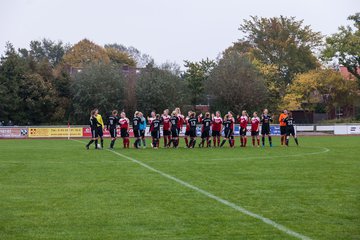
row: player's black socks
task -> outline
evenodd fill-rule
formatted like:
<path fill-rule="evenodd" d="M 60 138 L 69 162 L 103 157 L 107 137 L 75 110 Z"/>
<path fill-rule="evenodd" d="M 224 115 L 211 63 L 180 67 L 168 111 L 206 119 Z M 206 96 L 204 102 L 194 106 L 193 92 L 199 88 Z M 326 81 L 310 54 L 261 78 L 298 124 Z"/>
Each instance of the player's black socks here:
<path fill-rule="evenodd" d="M 103 142 L 104 142 L 103 138 L 101 138 L 101 148 L 103 148 Z"/>
<path fill-rule="evenodd" d="M 201 144 L 200 142 L 199 146 L 204 147 L 205 139 L 202 139 Z"/>
<path fill-rule="evenodd" d="M 221 144 L 220 147 L 223 147 L 224 143 L 225 145 L 226 139 L 224 139 Z M 230 140 L 229 139 L 229 141 L 230 141 Z"/>
<path fill-rule="evenodd" d="M 194 148 L 196 143 L 196 140 L 193 140 L 192 148 Z"/>
<path fill-rule="evenodd" d="M 213 141 L 209 140 L 208 141 L 208 147 L 211 147 L 211 142 Z"/>
<path fill-rule="evenodd" d="M 296 137 L 295 139 L 296 145 L 300 145 L 298 143 L 298 139 Z"/>
<path fill-rule="evenodd" d="M 143 146 L 146 147 L 146 140 L 144 139 L 142 139 Z"/>
<path fill-rule="evenodd" d="M 191 139 L 189 143 L 188 148 L 191 148 L 193 145 L 193 139 Z"/>
<path fill-rule="evenodd" d="M 87 149 L 94 141 L 95 140 L 90 140 L 88 144 L 86 145 Z"/>
<path fill-rule="evenodd" d="M 262 144 L 264 147 L 265 143 L 265 138 L 266 137 L 262 136 Z"/>
<path fill-rule="evenodd" d="M 271 136 L 268 136 L 268 138 L 270 146 L 272 146 L 272 140 Z"/>
<path fill-rule="evenodd" d="M 98 140 L 95 140 L 95 149 L 99 148 L 98 147 Z"/>
<path fill-rule="evenodd" d="M 174 140 L 174 144 L 173 142 L 174 147 L 178 147 L 179 141 L 179 139 Z"/>

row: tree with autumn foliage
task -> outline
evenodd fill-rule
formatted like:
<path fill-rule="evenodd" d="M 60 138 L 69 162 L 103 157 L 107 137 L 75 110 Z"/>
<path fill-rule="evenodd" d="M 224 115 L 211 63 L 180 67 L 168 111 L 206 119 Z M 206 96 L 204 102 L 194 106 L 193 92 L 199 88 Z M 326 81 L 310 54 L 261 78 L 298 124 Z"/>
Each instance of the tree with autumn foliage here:
<path fill-rule="evenodd" d="M 108 64 L 110 63 L 110 59 L 105 49 L 102 47 L 94 43 L 87 39 L 83 39 L 69 49 L 67 53 L 65 54 L 63 58 L 63 62 L 67 65 L 73 67 L 81 68 L 91 64 Z"/>
<path fill-rule="evenodd" d="M 356 82 L 352 80 L 347 80 L 342 77 L 340 73 L 330 69 L 311 70 L 309 72 L 297 75 L 293 82 L 288 89 L 286 94 L 283 99 L 282 108 L 293 110 L 313 110 L 324 108 L 322 109 L 328 112 L 335 108 L 347 108 L 353 106 L 355 102 L 359 99 L 359 93 Z"/>

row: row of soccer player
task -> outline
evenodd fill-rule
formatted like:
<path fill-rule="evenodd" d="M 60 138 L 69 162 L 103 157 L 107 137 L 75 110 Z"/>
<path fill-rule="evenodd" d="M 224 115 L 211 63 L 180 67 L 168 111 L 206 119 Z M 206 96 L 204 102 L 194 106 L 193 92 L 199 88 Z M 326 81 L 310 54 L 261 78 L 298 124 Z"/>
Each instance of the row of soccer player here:
<path fill-rule="evenodd" d="M 179 144 L 179 134 L 182 130 L 183 124 L 186 124 L 186 128 L 184 140 L 187 148 L 194 148 L 196 145 L 196 128 L 198 124 L 202 124 L 201 131 L 201 142 L 197 145 L 200 147 L 223 147 L 227 141 L 231 147 L 235 147 L 234 129 L 234 125 L 236 121 L 240 124 L 240 137 L 241 147 L 246 147 L 247 143 L 247 137 L 246 135 L 248 122 L 251 126 L 252 146 L 260 146 L 259 126 L 261 125 L 262 146 L 265 147 L 265 137 L 267 135 L 270 147 L 272 147 L 272 140 L 270 132 L 270 123 L 273 122 L 273 116 L 270 116 L 266 108 L 259 118 L 255 111 L 251 119 L 245 110 L 235 118 L 233 113 L 229 112 L 222 118 L 219 110 L 214 114 L 207 113 L 196 116 L 196 112 L 190 111 L 186 117 L 182 115 L 180 109 L 176 108 L 170 115 L 168 109 L 164 110 L 162 115 L 151 112 L 151 116 L 146 119 L 142 112 L 136 111 L 131 121 L 126 116 L 125 112 L 121 112 L 119 117 L 117 110 L 113 110 L 111 116 L 107 119 L 106 129 L 110 132 L 111 138 L 110 149 L 113 149 L 117 136 L 117 128 L 120 127 L 120 133 L 123 143 L 123 148 L 129 148 L 130 144 L 129 135 L 129 128 L 131 123 L 133 129 L 135 140 L 133 144 L 134 148 L 146 147 L 145 134 L 147 123 L 150 125 L 149 132 L 152 138 L 152 148 L 158 148 L 160 144 L 160 126 L 162 125 L 164 141 L 164 147 L 172 147 L 177 148 Z M 105 129 L 105 125 L 102 118 L 97 109 L 91 110 L 90 123 L 92 137 L 90 141 L 86 146 L 87 150 L 93 142 L 96 149 L 103 148 L 103 129 Z M 294 119 L 291 112 L 284 111 L 279 118 L 281 134 L 281 145 L 288 145 L 290 134 L 294 137 L 296 143 L 298 146 L 298 140 L 295 133 L 294 126 Z M 98 148 L 98 141 L 99 137 L 101 142 Z M 221 142 L 221 136 L 224 132 L 223 140 Z"/>

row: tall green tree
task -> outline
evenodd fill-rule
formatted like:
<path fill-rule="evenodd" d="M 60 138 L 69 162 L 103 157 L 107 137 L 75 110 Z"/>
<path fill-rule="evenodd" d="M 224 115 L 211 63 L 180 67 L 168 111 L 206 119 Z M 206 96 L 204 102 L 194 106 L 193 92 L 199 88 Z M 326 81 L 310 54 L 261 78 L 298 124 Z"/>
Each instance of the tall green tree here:
<path fill-rule="evenodd" d="M 136 90 L 137 101 L 139 110 L 144 111 L 144 113 L 148 113 L 153 110 L 160 112 L 168 108 L 173 109 L 176 107 L 182 107 L 186 102 L 184 93 L 186 89 L 184 82 L 180 77 L 180 71 L 178 66 L 171 64 L 165 64 L 160 67 L 152 66 L 148 66 L 147 68 L 143 69 L 137 81 Z"/>
<path fill-rule="evenodd" d="M 73 82 L 72 89 L 74 114 L 74 122 L 81 124 L 87 123 L 90 111 L 95 108 L 99 109 L 101 113 L 105 113 L 105 111 L 110 111 L 114 109 L 122 110 L 124 105 L 124 77 L 117 67 L 109 64 L 93 64 L 85 67 L 80 73 L 76 74 Z"/>
<path fill-rule="evenodd" d="M 220 110 L 224 112 L 231 110 L 239 113 L 246 108 L 249 112 L 255 110 L 260 111 L 259 107 L 267 107 L 267 102 L 268 96 L 265 81 L 258 69 L 253 65 L 247 56 L 235 51 L 230 51 L 223 55 L 223 56 L 219 61 L 217 65 L 211 73 L 206 85 L 208 89 L 207 92 L 211 93 L 214 99 L 214 103 L 212 106 L 213 110 Z"/>
<path fill-rule="evenodd" d="M 349 26 L 343 26 L 339 27 L 338 32 L 326 38 L 326 47 L 323 51 L 323 55 L 324 59 L 329 60 L 335 58 L 339 64 L 345 66 L 349 72 L 353 74 L 357 79 L 360 86 L 360 73 L 359 69 L 360 65 L 360 14 L 359 12 L 355 14 L 348 17 L 348 20 L 353 20 L 353 27 Z"/>
<path fill-rule="evenodd" d="M 318 32 L 314 32 L 309 25 L 303 25 L 303 20 L 297 20 L 293 17 L 284 17 L 284 16 L 268 18 L 252 16 L 250 20 L 244 20 L 244 23 L 240 25 L 239 30 L 243 32 L 244 36 L 239 42 L 244 42 L 246 46 L 251 46 L 251 50 L 254 57 L 264 64 L 270 64 L 277 67 L 278 77 L 281 81 L 281 90 L 284 95 L 286 86 L 291 83 L 296 74 L 306 72 L 319 66 L 318 59 L 314 56 L 313 51 L 322 44 L 322 35 Z"/>
<path fill-rule="evenodd" d="M 201 103 L 205 99 L 203 93 L 204 95 L 204 83 L 208 78 L 211 72 L 215 66 L 215 61 L 211 60 L 207 59 L 197 62 L 185 61 L 184 67 L 185 65 L 186 69 L 186 70 L 183 76 L 187 84 L 188 89 L 190 94 L 191 103 L 194 107 L 197 104 Z"/>

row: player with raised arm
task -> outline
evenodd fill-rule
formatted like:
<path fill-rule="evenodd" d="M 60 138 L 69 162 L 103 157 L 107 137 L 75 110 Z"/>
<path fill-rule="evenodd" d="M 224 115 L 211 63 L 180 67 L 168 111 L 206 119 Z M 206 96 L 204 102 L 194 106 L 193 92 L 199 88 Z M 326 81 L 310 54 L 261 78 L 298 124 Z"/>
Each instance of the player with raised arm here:
<path fill-rule="evenodd" d="M 128 134 L 129 128 L 129 120 L 126 116 L 125 112 L 121 112 L 119 122 L 121 133 L 121 138 L 123 138 L 123 144 L 124 148 L 129 148 L 130 143 L 129 138 L 129 132 Z"/>
<path fill-rule="evenodd" d="M 132 124 L 134 136 L 136 139 L 134 143 L 134 148 L 138 149 L 139 147 L 139 143 L 141 140 L 141 135 L 139 127 L 140 125 L 141 120 L 139 116 L 139 112 L 137 111 L 136 111 L 132 120 Z"/>
<path fill-rule="evenodd" d="M 181 111 L 179 107 L 178 107 L 174 109 L 176 110 L 175 111 L 176 113 L 178 118 L 178 122 L 177 124 L 178 128 L 178 132 L 179 134 L 182 133 L 182 128 L 185 121 L 185 119 L 184 115 L 181 114 Z"/>
<path fill-rule="evenodd" d="M 223 122 L 223 118 L 222 120 L 220 111 L 216 111 L 215 116 L 213 113 L 212 116 L 212 132 L 213 142 L 213 146 L 216 147 L 216 143 L 219 148 L 220 146 L 221 134 Z"/>
<path fill-rule="evenodd" d="M 151 124 L 152 128 L 151 134 L 153 141 L 152 145 L 154 149 L 158 149 L 160 136 L 160 131 L 161 119 L 159 114 L 156 114 L 156 116 L 154 120 L 153 120 Z"/>
<path fill-rule="evenodd" d="M 284 111 L 280 114 L 279 119 L 280 130 L 281 138 L 281 146 L 284 146 L 285 145 L 286 135 L 286 127 L 287 125 L 285 121 L 284 121 L 287 117 L 288 112 L 286 111 L 288 110 L 282 110 Z"/>
<path fill-rule="evenodd" d="M 211 124 L 212 120 L 210 118 L 210 113 L 208 112 L 205 113 L 205 117 L 203 120 L 202 115 L 202 114 L 199 115 L 198 122 L 202 124 L 201 135 L 202 140 L 200 144 L 199 142 L 199 147 L 204 147 L 204 144 L 206 140 L 207 146 L 207 147 L 211 147 L 210 132 Z"/>
<path fill-rule="evenodd" d="M 118 116 L 118 111 L 113 109 L 112 114 L 108 119 L 107 124 L 107 129 L 110 133 L 111 139 L 110 147 L 108 148 L 113 149 L 114 147 L 114 145 L 117 138 L 117 127 L 119 119 Z"/>
<path fill-rule="evenodd" d="M 184 138 L 186 146 L 187 149 L 189 146 L 189 139 L 188 139 L 190 136 L 190 126 L 188 121 L 190 118 L 191 113 L 192 115 L 192 111 L 188 111 L 188 115 L 185 119 L 186 128 L 185 131 Z"/>
<path fill-rule="evenodd" d="M 292 135 L 294 139 L 297 146 L 299 145 L 298 142 L 297 135 L 296 135 L 294 127 L 295 121 L 293 117 L 292 112 L 289 112 L 287 116 L 284 120 L 284 121 L 286 124 L 286 143 L 285 141 L 286 146 L 289 146 L 289 141 L 290 135 Z"/>
<path fill-rule="evenodd" d="M 238 114 L 237 119 L 240 124 L 240 135 L 241 147 L 246 147 L 247 141 L 247 135 L 246 137 L 247 131 L 247 125 L 249 121 L 249 117 L 245 109 L 244 111 L 243 109 L 241 117 Z"/>
<path fill-rule="evenodd" d="M 169 114 L 169 109 L 165 109 L 162 116 L 161 115 L 161 119 L 163 126 L 163 131 L 164 143 L 164 147 L 167 147 L 168 145 L 168 141 L 169 143 L 171 138 L 170 123 L 170 118 L 171 118 Z"/>
<path fill-rule="evenodd" d="M 178 125 L 178 119 L 176 111 L 173 111 L 171 115 L 170 122 L 171 128 L 171 132 L 172 136 L 168 144 L 169 148 L 171 145 L 172 142 L 175 149 L 178 145 L 179 141 L 178 136 L 179 138 Z"/>
<path fill-rule="evenodd" d="M 255 112 L 254 111 L 253 116 L 251 119 L 251 129 L 252 143 L 254 148 L 255 146 L 255 137 L 257 141 L 257 146 L 260 147 L 259 127 L 260 123 L 260 119 L 257 114 L 257 112 Z"/>
<path fill-rule="evenodd" d="M 269 136 L 268 137 L 270 147 L 272 147 L 272 141 L 270 127 L 270 123 L 274 121 L 273 120 L 272 118 L 268 113 L 268 109 L 264 109 L 263 113 L 261 117 L 261 121 L 262 127 L 261 131 L 262 137 L 262 145 L 264 148 L 265 144 L 265 135 Z"/>
<path fill-rule="evenodd" d="M 105 128 L 104 123 L 102 117 L 99 113 L 99 110 L 98 109 L 94 109 L 96 114 L 97 122 L 98 120 L 97 129 L 98 137 L 100 137 L 101 148 L 103 148 L 103 129 Z"/>
<path fill-rule="evenodd" d="M 152 121 L 155 120 L 156 116 L 156 112 L 154 111 L 152 111 L 150 115 L 151 116 L 147 118 L 149 125 L 150 125 L 148 133 L 152 134 L 151 133 L 152 130 L 151 125 Z M 151 144 L 152 146 L 153 138 L 152 140 Z"/>
<path fill-rule="evenodd" d="M 95 149 L 98 149 L 98 127 L 97 129 L 98 122 L 96 116 L 96 111 L 94 110 L 92 110 L 90 114 L 90 118 L 89 120 L 91 132 L 91 139 L 87 145 L 86 144 L 86 149 L 89 150 L 89 146 L 94 142 L 95 142 Z"/>
<path fill-rule="evenodd" d="M 196 126 L 198 122 L 198 119 L 196 117 L 196 113 L 194 112 L 192 112 L 188 121 L 189 125 L 190 125 L 190 129 L 189 134 L 190 132 L 190 141 L 188 147 L 193 149 L 196 143 L 196 136 L 197 138 L 196 131 Z"/>
<path fill-rule="evenodd" d="M 224 117 L 223 123 L 224 127 L 224 139 L 223 139 L 221 144 L 220 147 L 223 147 L 227 140 L 229 141 L 229 143 L 230 147 L 234 146 L 232 145 L 231 136 L 232 136 L 233 130 L 232 126 L 233 122 L 229 114 L 226 114 Z"/>

